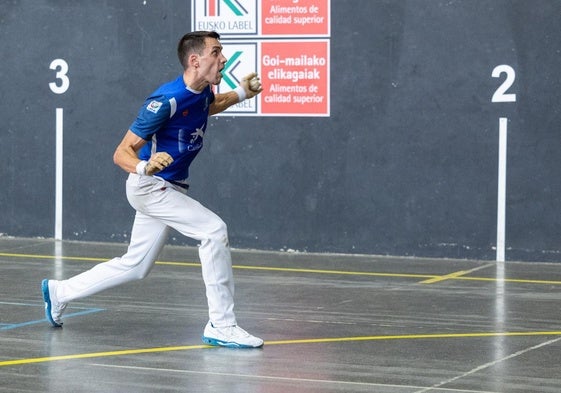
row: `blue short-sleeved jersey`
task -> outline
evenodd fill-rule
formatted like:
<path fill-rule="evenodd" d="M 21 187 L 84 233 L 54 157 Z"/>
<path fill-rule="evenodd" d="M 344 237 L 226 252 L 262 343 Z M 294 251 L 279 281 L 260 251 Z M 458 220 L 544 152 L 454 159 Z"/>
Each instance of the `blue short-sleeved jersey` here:
<path fill-rule="evenodd" d="M 139 150 L 139 159 L 148 160 L 153 152 L 167 152 L 175 161 L 169 166 L 156 175 L 170 181 L 185 181 L 189 175 L 189 166 L 202 147 L 209 114 L 209 106 L 214 100 L 214 94 L 209 85 L 201 92 L 192 91 L 185 85 L 182 75 L 175 80 L 162 85 L 151 95 L 147 98 L 136 119 L 130 127 L 131 131 L 148 142 Z"/>

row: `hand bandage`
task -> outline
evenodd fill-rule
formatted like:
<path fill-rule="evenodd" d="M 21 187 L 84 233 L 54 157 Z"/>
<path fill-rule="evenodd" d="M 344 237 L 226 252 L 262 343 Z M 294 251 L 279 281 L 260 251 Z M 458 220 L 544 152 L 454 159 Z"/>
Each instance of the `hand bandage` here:
<path fill-rule="evenodd" d="M 139 175 L 146 175 L 146 167 L 148 163 L 147 161 L 139 161 L 137 165 L 136 166 L 136 173 Z"/>

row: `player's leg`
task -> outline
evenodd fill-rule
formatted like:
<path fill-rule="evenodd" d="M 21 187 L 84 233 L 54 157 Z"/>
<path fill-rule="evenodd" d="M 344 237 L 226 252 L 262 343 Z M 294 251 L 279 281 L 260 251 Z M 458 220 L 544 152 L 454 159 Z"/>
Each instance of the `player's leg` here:
<path fill-rule="evenodd" d="M 159 207 L 166 206 L 166 211 L 173 211 L 175 215 L 166 218 L 159 216 L 168 226 L 172 227 L 187 237 L 200 241 L 199 252 L 209 311 L 209 322 L 205 328 L 204 341 L 209 344 L 236 347 L 260 347 L 264 342 L 260 339 L 252 336 L 237 326 L 237 322 L 234 312 L 234 284 L 231 257 L 228 239 L 227 226 L 219 216 L 182 192 L 172 189 L 168 189 L 165 198 Z"/>
<path fill-rule="evenodd" d="M 89 270 L 62 282 L 57 289 L 57 295 L 60 301 L 67 303 L 73 300 L 89 296 L 104 290 L 132 281 L 144 278 L 151 270 L 158 255 L 166 241 L 168 229 L 165 225 L 158 221 L 141 213 L 137 212 L 131 234 L 131 240 L 126 253 L 107 262 L 99 264 Z"/>
<path fill-rule="evenodd" d="M 139 176 L 131 173 L 127 181 L 127 196 L 131 205 L 138 211 L 158 221 L 163 225 L 172 227 L 187 237 L 200 241 L 199 251 L 209 307 L 210 320 L 217 326 L 229 326 L 237 324 L 234 313 L 234 286 L 232 274 L 231 259 L 226 226 L 222 220 L 214 213 L 186 195 L 186 190 L 173 185 L 156 176 Z"/>
<path fill-rule="evenodd" d="M 236 319 L 233 311 L 234 305 L 234 286 L 229 245 L 226 225 L 217 215 L 180 191 L 172 189 L 167 189 L 159 204 L 148 208 L 147 213 L 154 217 L 158 217 L 162 222 L 184 235 L 200 242 L 199 253 L 208 302 L 211 321 L 219 326 L 236 325 Z"/>
<path fill-rule="evenodd" d="M 168 229 L 166 225 L 141 213 L 137 212 L 132 230 L 130 243 L 126 254 L 95 266 L 91 269 L 68 279 L 60 281 L 50 280 L 44 280 L 42 286 L 44 298 L 46 305 L 46 316 L 54 326 L 60 326 L 62 313 L 67 303 L 131 281 L 144 278 L 151 270 L 158 255 L 166 241 Z"/>

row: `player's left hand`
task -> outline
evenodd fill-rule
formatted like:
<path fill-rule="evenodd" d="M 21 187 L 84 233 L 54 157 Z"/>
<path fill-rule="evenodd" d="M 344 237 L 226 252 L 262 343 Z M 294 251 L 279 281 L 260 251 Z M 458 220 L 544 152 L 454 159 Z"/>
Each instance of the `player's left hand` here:
<path fill-rule="evenodd" d="M 259 94 L 263 91 L 259 78 L 255 72 L 247 75 L 241 80 L 240 85 L 244 90 L 246 95 L 246 99 L 252 98 Z"/>

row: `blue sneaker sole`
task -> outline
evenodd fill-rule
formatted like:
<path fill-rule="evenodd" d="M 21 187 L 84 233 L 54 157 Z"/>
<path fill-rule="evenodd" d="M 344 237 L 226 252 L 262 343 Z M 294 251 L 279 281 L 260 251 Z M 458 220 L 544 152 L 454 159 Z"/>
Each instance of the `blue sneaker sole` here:
<path fill-rule="evenodd" d="M 62 324 L 60 324 L 54 321 L 51 314 L 52 308 L 52 304 L 50 298 L 49 290 L 48 285 L 48 280 L 44 279 L 41 284 L 43 297 L 45 304 L 45 315 L 47 319 L 53 326 L 54 327 L 62 327 Z"/>
<path fill-rule="evenodd" d="M 203 343 L 213 346 L 220 346 L 230 348 L 257 348 L 255 347 L 241 344 L 233 342 L 227 342 L 208 337 L 202 335 L 202 339 Z"/>

